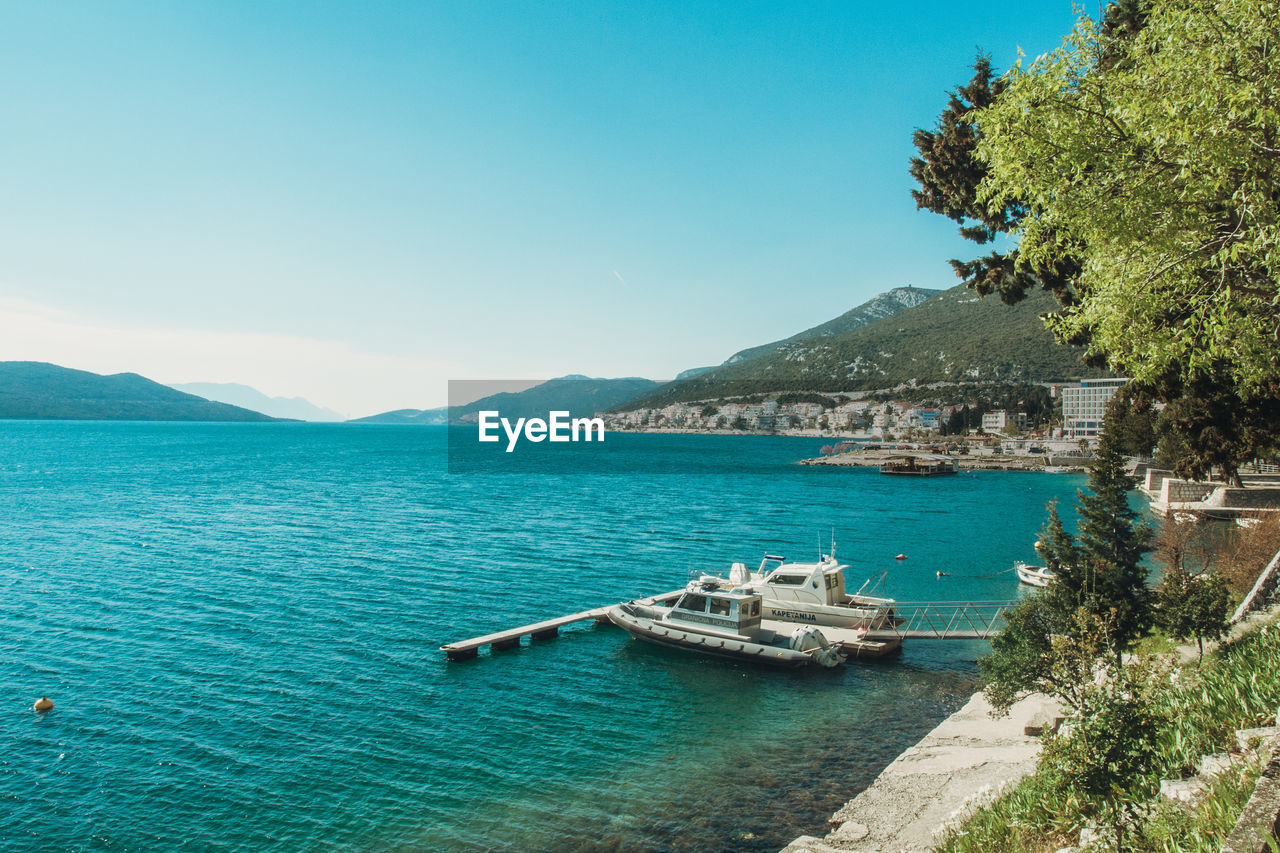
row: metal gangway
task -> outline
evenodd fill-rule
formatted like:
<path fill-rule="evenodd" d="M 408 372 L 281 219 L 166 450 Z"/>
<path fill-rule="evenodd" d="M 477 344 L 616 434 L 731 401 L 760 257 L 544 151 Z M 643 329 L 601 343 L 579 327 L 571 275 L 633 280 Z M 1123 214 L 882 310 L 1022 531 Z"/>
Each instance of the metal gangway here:
<path fill-rule="evenodd" d="M 1019 603 L 1014 601 L 928 602 L 922 603 L 900 602 L 895 605 L 894 620 L 866 634 L 868 639 L 989 639 L 1004 627 L 1007 614 Z"/>

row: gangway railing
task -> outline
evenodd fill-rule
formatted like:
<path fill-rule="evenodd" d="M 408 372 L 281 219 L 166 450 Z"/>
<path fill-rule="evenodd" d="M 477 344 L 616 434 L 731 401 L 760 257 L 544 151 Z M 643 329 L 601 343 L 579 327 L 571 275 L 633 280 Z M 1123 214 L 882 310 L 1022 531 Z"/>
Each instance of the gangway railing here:
<path fill-rule="evenodd" d="M 892 621 L 868 633 L 868 639 L 989 639 L 1004 628 L 1008 612 L 1017 605 L 1018 601 L 972 601 L 960 602 L 897 603 L 894 608 L 895 615 Z"/>

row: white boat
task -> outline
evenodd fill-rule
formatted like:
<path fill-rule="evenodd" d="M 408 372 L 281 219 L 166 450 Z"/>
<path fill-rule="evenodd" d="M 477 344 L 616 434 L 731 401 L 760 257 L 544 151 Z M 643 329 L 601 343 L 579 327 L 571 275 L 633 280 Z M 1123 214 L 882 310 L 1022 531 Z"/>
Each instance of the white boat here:
<path fill-rule="evenodd" d="M 846 590 L 845 571 L 850 567 L 835 560 L 834 547 L 832 555 L 821 555 L 817 563 L 787 563 L 784 557 L 765 555 L 758 570 L 750 573 L 743 563 L 734 563 L 727 579 L 705 574 L 698 578 L 699 583 L 761 595 L 766 619 L 845 628 L 877 629 L 893 623 L 896 600 L 867 594 L 867 587 L 884 578 L 886 571 L 866 582 L 858 592 L 850 594 Z"/>
<path fill-rule="evenodd" d="M 1047 587 L 1049 583 L 1055 576 L 1051 570 L 1045 567 L 1031 565 L 1018 560 L 1013 566 L 1020 582 L 1037 587 Z"/>
<path fill-rule="evenodd" d="M 838 644 L 830 642 L 816 627 L 763 619 L 760 594 L 705 587 L 694 580 L 671 607 L 652 606 L 633 601 L 613 606 L 606 611 L 610 621 L 639 640 L 655 644 L 713 656 L 783 667 L 799 667 L 814 664 L 832 668 L 845 661 Z"/>

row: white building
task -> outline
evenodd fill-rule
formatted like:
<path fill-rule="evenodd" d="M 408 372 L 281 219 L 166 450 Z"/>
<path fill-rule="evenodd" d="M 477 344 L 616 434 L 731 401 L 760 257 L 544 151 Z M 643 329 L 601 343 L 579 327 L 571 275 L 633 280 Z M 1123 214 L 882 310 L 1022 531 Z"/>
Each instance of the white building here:
<path fill-rule="evenodd" d="M 1117 391 L 1128 382 L 1127 378 L 1081 380 L 1079 384 L 1062 386 L 1060 390 L 1063 406 L 1063 437 L 1069 439 L 1095 439 L 1101 434 L 1104 422 L 1106 406 Z"/>
<path fill-rule="evenodd" d="M 986 432 L 1004 432 L 1012 423 L 1019 429 L 1025 429 L 1027 424 L 1027 417 L 1025 413 L 1017 413 L 1011 414 L 1004 409 L 986 413 L 982 417 L 982 429 Z"/>

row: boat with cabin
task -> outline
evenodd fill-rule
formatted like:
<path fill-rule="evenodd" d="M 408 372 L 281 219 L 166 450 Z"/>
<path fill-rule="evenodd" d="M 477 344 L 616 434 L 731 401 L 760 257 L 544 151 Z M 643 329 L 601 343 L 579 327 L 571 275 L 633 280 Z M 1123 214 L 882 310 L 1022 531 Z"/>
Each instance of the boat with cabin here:
<path fill-rule="evenodd" d="M 935 476 L 957 474 L 959 470 L 958 461 L 955 457 L 937 454 L 905 454 L 886 457 L 879 468 L 881 475 Z"/>
<path fill-rule="evenodd" d="M 1030 564 L 1018 560 L 1014 565 L 1014 570 L 1020 582 L 1037 587 L 1047 587 L 1049 583 L 1055 576 L 1051 569 Z"/>
<path fill-rule="evenodd" d="M 761 595 L 764 618 L 815 625 L 859 629 L 878 629 L 894 623 L 896 600 L 872 594 L 884 580 L 887 570 L 869 578 L 856 593 L 847 593 L 845 572 L 850 566 L 837 561 L 833 542 L 831 554 L 820 554 L 817 563 L 787 562 L 785 557 L 766 554 L 757 570 L 751 573 L 743 563 L 734 563 L 727 579 L 707 574 L 700 575 L 697 582 L 706 585 Z"/>
<path fill-rule="evenodd" d="M 839 643 L 830 641 L 814 626 L 763 619 L 762 596 L 758 593 L 725 589 L 693 580 L 669 608 L 632 601 L 613 606 L 607 610 L 608 619 L 637 639 L 654 644 L 712 656 L 788 668 L 816 665 L 832 668 L 845 661 Z"/>

